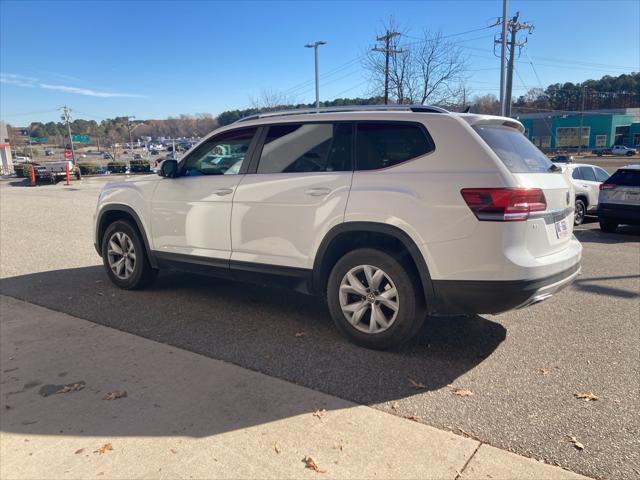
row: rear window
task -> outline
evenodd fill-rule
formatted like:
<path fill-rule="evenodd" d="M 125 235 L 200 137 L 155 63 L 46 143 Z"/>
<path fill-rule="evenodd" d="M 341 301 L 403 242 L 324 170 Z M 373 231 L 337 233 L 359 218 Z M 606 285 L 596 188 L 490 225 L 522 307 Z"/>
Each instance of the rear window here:
<path fill-rule="evenodd" d="M 511 128 L 495 126 L 474 126 L 474 129 L 502 161 L 507 168 L 513 173 L 540 173 L 551 172 L 552 162 L 520 132 Z"/>
<path fill-rule="evenodd" d="M 640 170 L 620 169 L 615 172 L 607 182 L 613 184 L 621 186 L 633 186 L 640 187 Z"/>

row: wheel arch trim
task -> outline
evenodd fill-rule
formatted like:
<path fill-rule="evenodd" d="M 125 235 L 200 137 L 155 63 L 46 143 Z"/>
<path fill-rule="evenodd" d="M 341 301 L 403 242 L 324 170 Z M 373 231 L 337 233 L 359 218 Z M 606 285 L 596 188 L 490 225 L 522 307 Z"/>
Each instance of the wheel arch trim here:
<path fill-rule="evenodd" d="M 153 268 L 157 268 L 157 262 L 150 247 L 148 237 L 142 221 L 136 211 L 128 205 L 120 204 L 107 204 L 101 208 L 96 217 L 95 232 L 95 246 L 99 255 L 102 255 L 102 244 L 101 246 L 102 239 L 100 233 L 102 223 L 104 215 L 109 212 L 121 212 L 125 213 L 133 219 L 141 235 L 149 262 Z"/>
<path fill-rule="evenodd" d="M 397 239 L 405 248 L 408 252 L 418 271 L 419 277 L 424 295 L 427 302 L 427 308 L 430 310 L 435 307 L 435 293 L 432 280 L 425 260 L 420 250 L 410 235 L 398 227 L 387 224 L 376 222 L 355 221 L 351 222 L 345 222 L 335 226 L 327 232 L 319 246 L 314 259 L 312 279 L 312 287 L 313 291 L 321 293 L 323 285 L 323 280 L 324 272 L 322 267 L 323 261 L 332 242 L 341 234 L 354 232 L 371 232 L 385 234 Z"/>

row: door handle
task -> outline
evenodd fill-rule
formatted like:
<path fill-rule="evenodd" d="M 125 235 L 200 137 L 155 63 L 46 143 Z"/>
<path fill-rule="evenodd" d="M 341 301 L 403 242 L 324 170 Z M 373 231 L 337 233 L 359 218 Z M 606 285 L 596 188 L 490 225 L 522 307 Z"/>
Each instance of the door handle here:
<path fill-rule="evenodd" d="M 324 187 L 314 187 L 316 188 L 311 188 L 303 192 L 307 195 L 314 196 L 323 196 L 328 195 L 331 191 L 331 189 Z"/>
<path fill-rule="evenodd" d="M 214 193 L 219 196 L 224 196 L 233 193 L 233 189 L 229 188 L 221 188 L 217 190 Z"/>
<path fill-rule="evenodd" d="M 591 185 L 584 185 L 583 183 L 582 187 L 587 188 L 591 187 L 589 186 Z"/>

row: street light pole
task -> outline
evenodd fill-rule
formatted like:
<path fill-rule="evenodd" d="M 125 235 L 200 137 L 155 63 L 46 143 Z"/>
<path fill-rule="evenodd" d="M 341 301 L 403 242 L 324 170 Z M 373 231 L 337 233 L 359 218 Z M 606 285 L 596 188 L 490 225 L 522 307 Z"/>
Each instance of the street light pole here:
<path fill-rule="evenodd" d="M 315 72 L 315 81 L 316 103 L 316 109 L 319 110 L 319 80 L 318 57 L 318 48 L 320 45 L 324 45 L 327 43 L 324 41 L 317 41 L 312 44 L 306 44 L 305 47 L 308 48 L 314 48 Z"/>

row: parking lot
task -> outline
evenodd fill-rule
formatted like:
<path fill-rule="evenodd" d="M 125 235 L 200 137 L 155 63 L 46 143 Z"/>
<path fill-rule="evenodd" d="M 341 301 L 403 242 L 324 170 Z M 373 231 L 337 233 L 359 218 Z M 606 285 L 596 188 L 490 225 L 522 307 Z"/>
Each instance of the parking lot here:
<path fill-rule="evenodd" d="M 0 186 L 1 242 L 1 293 L 94 322 L 218 359 L 473 438 L 596 478 L 640 478 L 640 228 L 623 227 L 615 234 L 603 234 L 592 220 L 574 232 L 584 246 L 582 274 L 576 283 L 557 296 L 534 307 L 497 316 L 429 319 L 418 338 L 399 350 L 384 352 L 369 351 L 349 344 L 337 333 L 322 300 L 289 292 L 178 273 L 163 272 L 152 289 L 136 292 L 118 290 L 109 283 L 93 246 L 92 215 L 103 178 L 88 178 L 70 185 L 27 187 L 20 181 L 3 181 Z M 474 395 L 464 397 L 452 396 L 450 386 L 469 389 Z M 595 402 L 576 399 L 575 394 L 590 392 L 599 398 Z M 568 439 L 573 435 L 585 448 L 579 451 Z"/>

